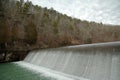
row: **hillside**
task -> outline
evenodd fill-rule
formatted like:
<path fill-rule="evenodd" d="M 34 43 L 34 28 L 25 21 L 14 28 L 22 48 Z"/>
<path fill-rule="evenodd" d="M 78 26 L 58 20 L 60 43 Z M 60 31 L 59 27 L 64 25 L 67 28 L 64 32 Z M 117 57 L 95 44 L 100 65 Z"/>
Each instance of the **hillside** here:
<path fill-rule="evenodd" d="M 87 44 L 103 42 L 118 41 L 120 41 L 120 25 L 111 25 L 99 23 L 85 21 L 79 20 L 81 19 L 72 18 L 64 14 L 62 14 L 56 11 L 52 8 L 51 9 L 43 8 L 37 5 L 33 5 L 31 1 L 24 2 L 24 0 L 16 1 L 18 0 L 0 0 L 0 48 L 1 50 L 5 49 L 10 50 L 29 50 L 41 48 L 50 48 L 64 46 L 68 45 L 83 44 Z"/>

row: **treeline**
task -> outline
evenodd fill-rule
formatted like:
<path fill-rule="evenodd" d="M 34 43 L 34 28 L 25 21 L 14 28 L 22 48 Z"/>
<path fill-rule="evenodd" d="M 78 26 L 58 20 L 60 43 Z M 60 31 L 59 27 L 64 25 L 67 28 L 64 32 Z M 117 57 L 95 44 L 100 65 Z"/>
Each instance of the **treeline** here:
<path fill-rule="evenodd" d="M 37 5 L 33 5 L 32 2 L 27 0 L 26 2 L 23 0 L 18 1 L 16 0 L 0 0 L 0 48 L 3 49 L 5 48 L 10 49 L 28 49 L 41 48 L 56 47 L 70 45 L 79 44 L 94 43 L 101 42 L 116 41 L 120 41 L 120 26 L 118 25 L 107 25 L 100 23 L 90 22 L 86 21 L 82 21 L 78 19 L 74 18 L 72 18 L 64 14 L 62 14 L 56 11 L 52 8 L 51 9 L 43 8 Z"/>

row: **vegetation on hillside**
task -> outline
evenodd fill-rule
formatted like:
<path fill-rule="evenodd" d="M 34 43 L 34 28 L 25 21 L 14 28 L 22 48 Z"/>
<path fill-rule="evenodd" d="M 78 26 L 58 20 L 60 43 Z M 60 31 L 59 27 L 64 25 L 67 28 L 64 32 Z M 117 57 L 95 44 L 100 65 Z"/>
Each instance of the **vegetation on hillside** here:
<path fill-rule="evenodd" d="M 114 41 L 120 41 L 120 26 L 118 25 L 108 25 L 100 23 L 90 22 L 86 21 L 82 21 L 78 19 L 74 18 L 72 18 L 64 14 L 59 13 L 51 8 L 52 9 L 43 8 L 37 5 L 33 5 L 32 2 L 27 0 L 25 3 L 24 0 L 16 1 L 18 0 L 0 0 L 0 48 L 15 49 L 30 49 L 41 48 L 56 47 L 69 45 L 80 44 L 103 42 Z"/>

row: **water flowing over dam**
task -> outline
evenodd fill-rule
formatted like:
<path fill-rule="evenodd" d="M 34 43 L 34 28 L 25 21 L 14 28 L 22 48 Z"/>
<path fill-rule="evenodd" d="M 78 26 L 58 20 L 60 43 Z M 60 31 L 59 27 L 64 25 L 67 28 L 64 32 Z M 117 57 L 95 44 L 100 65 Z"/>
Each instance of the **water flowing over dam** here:
<path fill-rule="evenodd" d="M 35 50 L 30 52 L 24 60 L 23 62 L 26 62 L 37 66 L 42 69 L 48 69 L 57 74 L 59 74 L 70 78 L 74 80 L 120 80 L 120 42 L 109 42 L 107 43 L 89 44 L 84 45 L 72 46 L 63 47 L 59 48 L 49 49 Z M 68 80 L 67 78 L 66 80 Z"/>

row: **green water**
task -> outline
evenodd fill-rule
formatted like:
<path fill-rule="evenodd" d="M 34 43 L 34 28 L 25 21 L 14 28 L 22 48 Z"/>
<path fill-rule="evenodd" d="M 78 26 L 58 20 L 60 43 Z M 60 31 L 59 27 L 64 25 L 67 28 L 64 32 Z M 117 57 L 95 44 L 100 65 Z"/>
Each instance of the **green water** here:
<path fill-rule="evenodd" d="M 50 77 L 46 77 L 39 73 L 34 72 L 19 66 L 13 63 L 0 63 L 0 80 L 56 80 Z"/>

